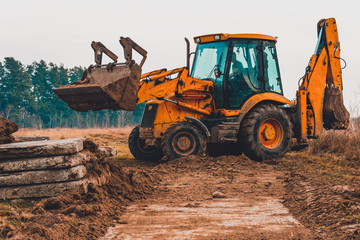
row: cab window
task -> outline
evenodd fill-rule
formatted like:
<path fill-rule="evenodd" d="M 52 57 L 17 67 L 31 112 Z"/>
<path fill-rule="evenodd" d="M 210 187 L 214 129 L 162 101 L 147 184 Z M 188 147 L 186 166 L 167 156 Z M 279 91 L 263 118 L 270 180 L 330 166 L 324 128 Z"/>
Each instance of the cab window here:
<path fill-rule="evenodd" d="M 265 86 L 265 91 L 269 91 L 274 92 L 281 94 L 282 94 L 282 87 L 281 82 L 278 65 L 276 52 L 275 47 L 275 42 L 269 41 L 263 41 L 264 50 L 263 51 L 264 66 Z"/>
<path fill-rule="evenodd" d="M 259 81 L 259 61 L 261 61 L 261 52 L 257 49 L 261 45 L 261 41 L 257 40 L 242 40 L 238 41 L 234 41 L 228 80 L 228 85 L 229 109 L 236 109 L 240 108 L 244 101 L 251 95 L 256 92 L 261 91 L 262 87 Z"/>
<path fill-rule="evenodd" d="M 226 59 L 227 59 L 228 46 L 228 42 L 215 42 L 200 44 L 197 47 L 195 55 L 194 62 L 191 75 L 192 77 L 204 80 L 210 80 L 214 82 L 214 93 L 215 103 L 217 108 L 223 107 L 224 103 L 223 98 L 223 84 Z M 222 74 L 216 79 L 215 73 L 215 69 L 218 69 Z"/>

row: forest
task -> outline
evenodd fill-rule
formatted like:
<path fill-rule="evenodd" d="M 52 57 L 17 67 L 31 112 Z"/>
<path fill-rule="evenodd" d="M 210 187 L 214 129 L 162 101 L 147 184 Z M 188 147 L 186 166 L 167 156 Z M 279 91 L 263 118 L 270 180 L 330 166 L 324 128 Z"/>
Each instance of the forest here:
<path fill-rule="evenodd" d="M 6 57 L 0 64 L 0 116 L 4 117 L 16 123 L 23 128 L 50 128 L 75 127 L 79 128 L 108 127 L 123 127 L 127 125 L 136 125 L 141 121 L 144 105 L 138 105 L 134 112 L 121 111 L 103 110 L 94 112 L 92 111 L 84 113 L 75 111 L 71 109 L 63 102 L 57 98 L 52 89 L 81 79 L 82 74 L 85 68 L 80 66 L 76 66 L 71 68 L 66 68 L 63 64 L 59 65 L 52 63 L 47 63 L 42 60 L 33 63 L 29 65 L 25 65 L 12 57 Z"/>

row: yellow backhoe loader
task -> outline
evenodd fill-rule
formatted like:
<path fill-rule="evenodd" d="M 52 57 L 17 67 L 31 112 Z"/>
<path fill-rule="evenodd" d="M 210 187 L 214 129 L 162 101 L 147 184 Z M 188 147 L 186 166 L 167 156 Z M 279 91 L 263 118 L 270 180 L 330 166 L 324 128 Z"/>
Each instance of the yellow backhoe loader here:
<path fill-rule="evenodd" d="M 293 138 L 300 144 L 304 144 L 311 138 L 317 138 L 323 129 L 346 129 L 349 124 L 349 114 L 343 103 L 343 91 L 340 59 L 340 45 L 335 18 L 321 19 L 317 24 L 318 40 L 314 54 L 311 58 L 304 75 L 300 80 L 295 102 L 284 98 L 275 45 L 278 39 L 272 36 L 257 34 L 212 34 L 195 37 L 194 40 L 197 45 L 191 70 L 190 69 L 190 45 L 187 39 L 187 66 L 171 70 L 163 69 L 141 74 L 141 68 L 148 53 L 129 38 L 121 38 L 120 42 L 124 47 L 126 63 L 117 63 L 117 56 L 100 43 L 92 43 L 95 54 L 96 65 L 90 67 L 85 71 L 81 80 L 72 84 L 55 89 L 55 93 L 72 108 L 78 111 L 107 109 L 120 110 L 134 110 L 136 104 L 146 103 L 141 124 L 134 128 L 129 138 L 129 147 L 136 159 L 146 160 L 171 159 L 189 155 L 202 155 L 207 151 L 211 154 L 238 154 L 242 152 L 252 159 L 259 161 L 283 156 L 288 149 Z M 139 65 L 132 60 L 132 48 L 141 54 L 144 58 Z M 101 64 L 102 53 L 106 54 L 115 62 L 105 65 Z"/>

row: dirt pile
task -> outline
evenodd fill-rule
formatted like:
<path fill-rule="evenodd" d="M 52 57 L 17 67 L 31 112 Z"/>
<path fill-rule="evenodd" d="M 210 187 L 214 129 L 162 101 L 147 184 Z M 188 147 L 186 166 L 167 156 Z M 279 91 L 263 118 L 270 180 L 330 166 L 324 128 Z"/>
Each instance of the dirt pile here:
<path fill-rule="evenodd" d="M 215 170 L 225 170 L 230 172 L 235 171 L 241 170 L 245 166 L 249 167 L 251 166 L 255 168 L 261 164 L 251 160 L 243 155 L 239 156 L 233 156 L 226 156 L 214 157 L 206 156 L 202 157 L 196 156 L 190 156 L 184 157 L 170 161 L 164 163 L 156 167 L 157 170 L 165 172 L 172 171 L 180 172 L 197 171 L 213 172 Z"/>
<path fill-rule="evenodd" d="M 18 131 L 18 125 L 15 123 L 4 118 L 0 117 L 0 144 L 10 143 L 15 142 L 15 139 L 11 134 L 17 131 Z"/>
<path fill-rule="evenodd" d="M 0 236 L 13 239 L 95 239 L 104 234 L 109 226 L 115 223 L 121 214 L 124 205 L 130 201 L 141 198 L 152 191 L 152 185 L 158 180 L 147 172 L 142 170 L 136 171 L 125 171 L 120 162 L 105 160 L 97 146 L 90 142 L 86 142 L 86 148 L 92 150 L 95 157 L 87 163 L 88 177 L 100 178 L 98 177 L 111 175 L 106 184 L 101 187 L 89 184 L 87 193 L 81 194 L 71 191 L 64 192 L 58 196 L 42 200 L 35 205 L 31 212 L 19 214 L 20 215 L 7 218 L 9 222 L 18 222 L 22 225 L 20 229 L 14 229 L 14 227 L 9 225 L 4 227 Z"/>

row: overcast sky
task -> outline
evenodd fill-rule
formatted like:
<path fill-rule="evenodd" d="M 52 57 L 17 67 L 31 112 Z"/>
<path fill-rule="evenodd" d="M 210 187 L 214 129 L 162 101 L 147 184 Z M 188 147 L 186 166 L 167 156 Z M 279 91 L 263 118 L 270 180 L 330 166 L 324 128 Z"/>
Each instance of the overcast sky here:
<path fill-rule="evenodd" d="M 128 36 L 148 51 L 148 57 L 142 72 L 149 71 L 165 67 L 169 69 L 185 65 L 185 46 L 184 37 L 191 39 L 192 50 L 196 49 L 192 38 L 198 35 L 221 32 L 226 33 L 260 33 L 278 37 L 277 49 L 285 96 L 291 100 L 295 98 L 298 80 L 303 74 L 316 45 L 316 23 L 322 18 L 336 17 L 341 45 L 341 55 L 347 62 L 347 68 L 343 70 L 345 105 L 356 109 L 360 102 L 360 83 L 359 79 L 360 59 L 359 41 L 360 37 L 360 25 L 359 2 L 355 0 L 336 1 L 332 0 L 323 1 L 307 0 L 296 1 L 276 0 L 247 1 L 235 0 L 168 1 L 164 0 L 147 1 L 143 0 L 131 1 L 122 1 L 64 0 L 60 1 L 42 0 L 1 0 L 0 11 L 1 32 L 0 43 L 0 62 L 5 57 L 13 57 L 25 64 L 30 64 L 34 61 L 44 60 L 69 67 L 78 66 L 87 66 L 94 63 L 91 41 L 100 41 L 123 59 L 122 49 L 118 41 L 120 36 Z"/>

